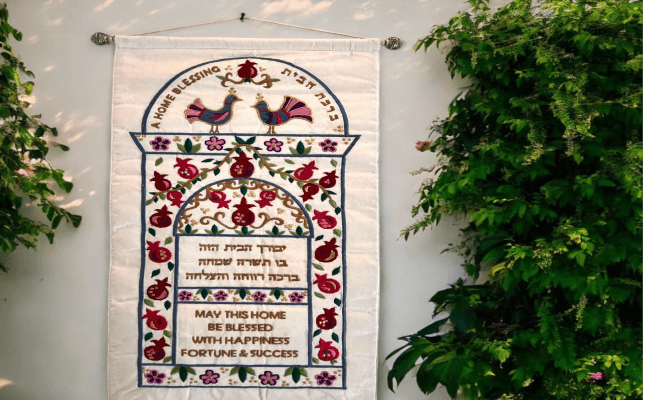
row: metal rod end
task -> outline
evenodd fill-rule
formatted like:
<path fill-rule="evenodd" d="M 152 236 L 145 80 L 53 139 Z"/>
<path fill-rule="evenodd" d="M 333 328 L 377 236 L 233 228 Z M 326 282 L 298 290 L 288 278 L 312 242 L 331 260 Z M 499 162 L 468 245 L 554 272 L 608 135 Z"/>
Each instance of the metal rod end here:
<path fill-rule="evenodd" d="M 99 45 L 105 45 L 109 44 L 114 40 L 114 36 L 108 35 L 100 32 L 96 32 L 91 36 L 91 40 L 94 44 Z"/>
<path fill-rule="evenodd" d="M 396 37 L 389 37 L 389 38 L 383 41 L 382 43 L 387 49 L 392 50 L 396 50 L 400 48 L 401 48 L 404 43 L 405 42 Z"/>
<path fill-rule="evenodd" d="M 241 13 L 240 21 L 243 22 L 244 22 L 245 14 L 246 13 Z"/>

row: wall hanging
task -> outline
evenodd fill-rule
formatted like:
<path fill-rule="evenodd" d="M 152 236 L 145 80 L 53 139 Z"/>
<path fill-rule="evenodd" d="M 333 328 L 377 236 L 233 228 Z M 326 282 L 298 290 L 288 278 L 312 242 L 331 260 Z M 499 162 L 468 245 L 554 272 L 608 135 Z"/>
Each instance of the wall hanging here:
<path fill-rule="evenodd" d="M 315 40 L 147 37 L 113 36 L 115 45 L 112 123 L 111 220 L 111 262 L 109 298 L 109 399 L 342 399 L 375 400 L 379 255 L 378 250 L 378 57 L 380 42 L 376 39 Z"/>

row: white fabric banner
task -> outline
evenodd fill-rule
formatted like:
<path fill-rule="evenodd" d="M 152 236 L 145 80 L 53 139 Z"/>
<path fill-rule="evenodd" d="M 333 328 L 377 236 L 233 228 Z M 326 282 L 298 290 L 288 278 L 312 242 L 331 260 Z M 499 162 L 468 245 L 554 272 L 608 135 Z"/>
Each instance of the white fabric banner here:
<path fill-rule="evenodd" d="M 147 399 L 268 399 L 330 399 L 375 400 L 377 352 L 379 259 L 378 247 L 378 69 L 379 41 L 141 37 L 116 37 L 112 125 L 111 216 L 111 263 L 109 297 L 109 399 L 114 400 Z"/>

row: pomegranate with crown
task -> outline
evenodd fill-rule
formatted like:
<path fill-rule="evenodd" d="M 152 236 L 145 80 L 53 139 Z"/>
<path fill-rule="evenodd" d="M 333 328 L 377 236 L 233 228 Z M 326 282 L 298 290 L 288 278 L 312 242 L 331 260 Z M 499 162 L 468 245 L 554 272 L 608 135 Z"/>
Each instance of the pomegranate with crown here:
<path fill-rule="evenodd" d="M 161 263 L 169 261 L 171 258 L 171 251 L 168 249 L 159 245 L 160 241 L 152 242 L 146 241 L 148 246 L 146 250 L 150 253 L 148 255 L 150 260 L 157 263 Z"/>
<path fill-rule="evenodd" d="M 311 161 L 311 162 L 307 164 L 303 164 L 303 167 L 298 168 L 294 173 L 294 175 L 297 179 L 302 180 L 306 180 L 310 179 L 313 175 L 313 171 L 318 169 L 315 165 L 315 161 Z"/>
<path fill-rule="evenodd" d="M 336 243 L 336 238 L 333 238 L 329 241 L 325 241 L 325 243 L 317 248 L 315 252 L 315 257 L 318 261 L 327 263 L 336 260 L 338 256 L 338 252 L 337 248 L 339 247 Z"/>
<path fill-rule="evenodd" d="M 180 190 L 173 190 L 168 192 L 167 193 L 167 197 L 171 202 L 173 206 L 176 206 L 180 208 L 183 204 L 182 198 L 183 194 Z"/>
<path fill-rule="evenodd" d="M 184 179 L 194 179 L 199 173 L 199 168 L 191 164 L 190 165 L 191 158 L 182 159 L 180 158 L 176 158 L 176 163 L 173 168 L 178 168 L 177 172 L 180 177 Z"/>
<path fill-rule="evenodd" d="M 252 163 L 250 163 L 251 158 L 249 157 L 242 151 L 238 156 L 233 158 L 237 161 L 231 165 L 230 170 L 231 176 L 235 178 L 246 178 L 252 176 L 254 171 L 254 167 Z"/>
<path fill-rule="evenodd" d="M 310 182 L 303 185 L 302 189 L 304 194 L 300 195 L 303 201 L 305 201 L 313 199 L 315 194 L 316 195 L 319 191 L 319 187 L 315 184 Z"/>
<path fill-rule="evenodd" d="M 168 210 L 166 205 L 159 209 L 156 209 L 154 214 L 150 216 L 149 221 L 152 226 L 160 228 L 166 228 L 172 224 L 172 220 L 170 216 L 173 213 Z"/>
<path fill-rule="evenodd" d="M 317 221 L 317 223 L 321 228 L 326 229 L 333 229 L 337 224 L 337 220 L 332 216 L 328 215 L 328 211 L 321 212 L 317 210 L 314 210 L 314 216 L 312 219 Z"/>
<path fill-rule="evenodd" d="M 211 202 L 216 203 L 218 207 L 216 208 L 225 208 L 229 209 L 229 204 L 231 200 L 226 200 L 226 194 L 222 191 L 212 191 L 210 194 L 209 199 Z"/>
<path fill-rule="evenodd" d="M 333 341 L 326 341 L 320 338 L 319 344 L 314 347 L 320 349 L 318 354 L 318 358 L 322 361 L 332 361 L 338 359 L 340 354 L 338 349 L 332 346 Z"/>
<path fill-rule="evenodd" d="M 272 191 L 267 191 L 265 190 L 260 193 L 260 196 L 261 200 L 255 200 L 255 202 L 261 207 L 259 208 L 263 208 L 267 206 L 272 206 L 271 202 L 276 199 L 276 195 L 277 194 Z"/>
<path fill-rule="evenodd" d="M 159 315 L 160 310 L 156 310 L 146 309 L 146 314 L 140 319 L 146 319 L 146 324 L 150 329 L 155 330 L 162 330 L 166 328 L 168 324 L 166 319 L 163 316 Z"/>
<path fill-rule="evenodd" d="M 336 184 L 336 179 L 339 177 L 336 175 L 336 171 L 332 171 L 330 172 L 326 172 L 322 178 L 320 178 L 319 183 L 323 188 L 328 189 L 334 187 Z"/>
<path fill-rule="evenodd" d="M 150 181 L 154 182 L 155 188 L 159 191 L 164 191 L 169 190 L 172 186 L 172 185 L 171 181 L 165 178 L 168 174 L 161 174 L 155 171 L 154 172 L 154 176 Z"/>
<path fill-rule="evenodd" d="M 170 347 L 167 343 L 164 338 L 156 340 L 152 340 L 153 345 L 149 346 L 144 349 L 144 356 L 149 360 L 153 361 L 157 361 L 162 360 L 165 356 L 165 352 L 164 347 Z"/>
<path fill-rule="evenodd" d="M 250 209 L 256 206 L 248 203 L 244 196 L 239 204 L 234 206 L 235 210 L 232 215 L 232 220 L 236 225 L 241 226 L 247 226 L 252 224 L 255 220 L 255 214 Z"/>
<path fill-rule="evenodd" d="M 168 288 L 172 286 L 168 282 L 168 278 L 161 279 L 155 279 L 156 283 L 148 287 L 146 293 L 149 298 L 153 300 L 163 300 L 168 297 L 169 293 Z"/>
<path fill-rule="evenodd" d="M 327 274 L 319 275 L 321 274 L 315 274 L 316 278 L 314 284 L 318 285 L 319 290 L 327 294 L 332 294 L 337 292 L 342 288 L 339 282 L 333 279 L 327 277 Z"/>
<path fill-rule="evenodd" d="M 316 324 L 320 329 L 327 330 L 333 329 L 337 324 L 335 316 L 339 315 L 335 312 L 335 308 L 325 309 L 324 307 L 323 313 L 318 316 L 316 320 Z"/>

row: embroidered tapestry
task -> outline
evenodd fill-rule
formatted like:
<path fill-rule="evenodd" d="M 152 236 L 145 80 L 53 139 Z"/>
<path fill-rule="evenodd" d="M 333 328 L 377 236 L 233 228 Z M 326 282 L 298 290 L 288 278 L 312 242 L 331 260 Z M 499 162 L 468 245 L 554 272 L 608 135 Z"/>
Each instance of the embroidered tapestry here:
<path fill-rule="evenodd" d="M 116 37 L 112 115 L 111 226 L 111 263 L 109 297 L 109 396 L 110 400 L 149 399 L 340 399 L 375 400 L 377 350 L 379 257 L 378 250 L 378 40 L 318 40 L 138 37 Z"/>

